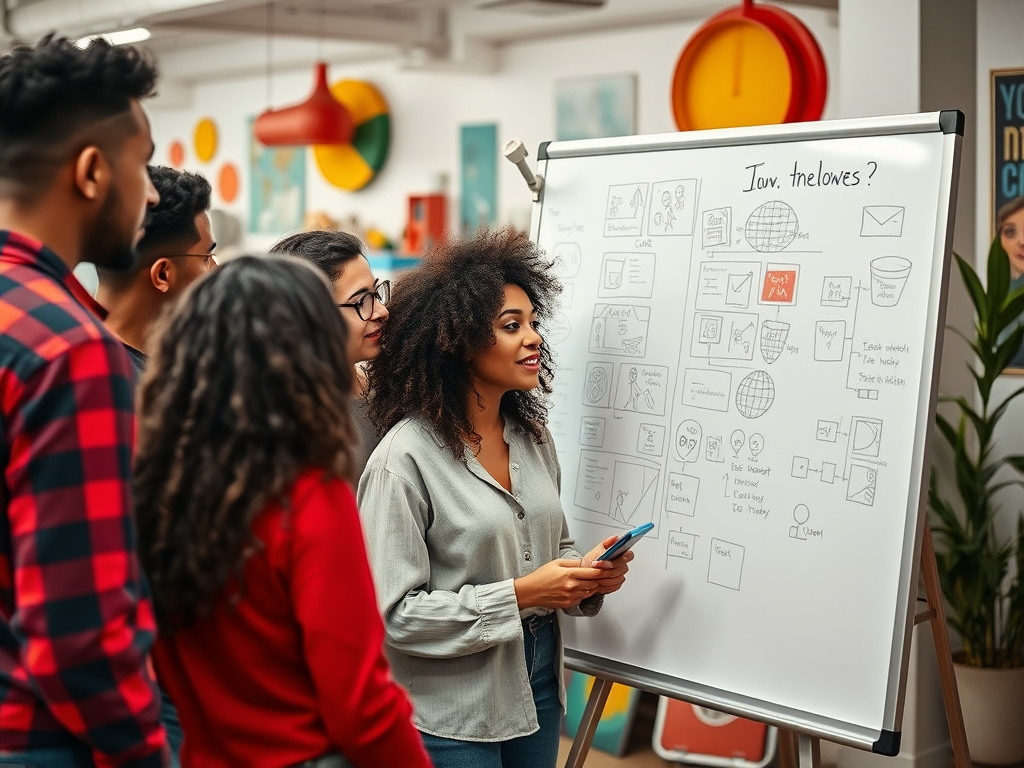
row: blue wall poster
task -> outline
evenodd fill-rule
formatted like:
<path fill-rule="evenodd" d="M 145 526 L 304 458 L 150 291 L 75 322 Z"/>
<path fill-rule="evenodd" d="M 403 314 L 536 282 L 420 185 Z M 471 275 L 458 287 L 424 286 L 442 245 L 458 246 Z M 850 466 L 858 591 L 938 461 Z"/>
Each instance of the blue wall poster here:
<path fill-rule="evenodd" d="M 478 125 L 466 125 L 461 127 L 461 182 L 460 227 L 463 233 L 471 232 L 480 226 L 493 226 L 497 221 L 497 124 L 482 124 Z"/>

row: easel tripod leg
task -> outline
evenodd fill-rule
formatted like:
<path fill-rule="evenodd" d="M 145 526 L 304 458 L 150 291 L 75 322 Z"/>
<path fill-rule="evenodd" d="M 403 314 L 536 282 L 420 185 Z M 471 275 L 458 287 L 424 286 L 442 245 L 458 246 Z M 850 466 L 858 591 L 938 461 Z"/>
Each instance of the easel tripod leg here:
<path fill-rule="evenodd" d="M 930 617 L 937 658 L 939 674 L 954 758 L 955 768 L 971 768 L 971 764 L 955 674 L 952 664 L 952 657 L 931 533 L 929 525 L 925 524 L 923 534 L 921 557 L 921 565 L 929 607 L 934 614 Z"/>
<path fill-rule="evenodd" d="M 820 745 L 820 739 L 801 733 L 797 733 L 798 768 L 821 768 Z"/>
<path fill-rule="evenodd" d="M 596 678 L 574 740 L 565 764 L 565 768 L 583 768 L 590 747 L 613 683 L 602 678 Z"/>

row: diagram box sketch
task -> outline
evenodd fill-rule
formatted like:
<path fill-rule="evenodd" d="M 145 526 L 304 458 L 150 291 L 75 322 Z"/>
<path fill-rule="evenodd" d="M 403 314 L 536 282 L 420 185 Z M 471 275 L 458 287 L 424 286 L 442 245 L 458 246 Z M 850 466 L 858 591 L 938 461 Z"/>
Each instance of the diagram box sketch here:
<path fill-rule="evenodd" d="M 653 294 L 655 274 L 655 253 L 605 253 L 602 259 L 598 297 L 607 298 L 621 297 L 626 298 L 651 298 Z"/>
<path fill-rule="evenodd" d="M 637 451 L 639 453 L 654 456 L 663 456 L 664 452 L 666 429 L 664 425 L 652 424 L 641 424 L 638 432 Z"/>
<path fill-rule="evenodd" d="M 901 237 L 903 228 L 905 213 L 905 208 L 901 206 L 885 205 L 873 205 L 863 207 L 862 221 L 860 235 L 864 237 Z"/>
<path fill-rule="evenodd" d="M 692 560 L 696 543 L 696 535 L 687 533 L 680 531 L 669 531 L 667 549 L 667 555 L 670 557 Z"/>
<path fill-rule="evenodd" d="M 833 484 L 835 479 L 836 467 L 834 463 L 826 462 L 822 464 L 821 473 L 821 481 L 829 484 Z"/>
<path fill-rule="evenodd" d="M 701 344 L 717 344 L 721 342 L 722 336 L 722 327 L 724 319 L 721 315 L 699 315 L 697 333 Z"/>
<path fill-rule="evenodd" d="M 587 366 L 582 402 L 584 406 L 600 408 L 610 408 L 613 388 L 614 363 L 599 361 L 590 361 Z"/>
<path fill-rule="evenodd" d="M 644 216 L 648 202 L 648 183 L 635 183 L 631 184 L 610 185 L 606 209 L 604 235 L 608 237 L 631 237 L 641 235 Z"/>
<path fill-rule="evenodd" d="M 579 244 L 572 242 L 562 242 L 555 244 L 552 252 L 553 264 L 553 270 L 558 278 L 565 279 L 577 277 L 582 259 Z"/>
<path fill-rule="evenodd" d="M 646 353 L 646 348 L 649 331 L 650 308 L 645 306 L 596 304 L 589 345 L 590 351 L 629 357 L 642 358 Z"/>
<path fill-rule="evenodd" d="M 668 397 L 668 389 L 669 369 L 664 366 L 655 366 L 638 363 L 620 363 L 618 385 L 614 401 L 614 409 L 622 411 L 664 416 Z"/>
<path fill-rule="evenodd" d="M 692 236 L 697 202 L 697 189 L 698 183 L 696 179 L 680 179 L 654 183 L 651 198 L 647 233 L 652 236 Z"/>
<path fill-rule="evenodd" d="M 848 307 L 852 292 L 852 277 L 848 276 L 826 276 L 823 280 L 821 299 L 821 306 L 837 307 L 844 308 Z"/>
<path fill-rule="evenodd" d="M 760 281 L 762 265 L 758 262 L 728 262 L 706 261 L 700 264 L 697 287 L 696 309 L 714 311 L 748 307 Z"/>
<path fill-rule="evenodd" d="M 711 543 L 708 582 L 734 590 L 739 591 L 741 587 L 742 570 L 745 551 L 743 546 L 720 539 L 712 538 Z"/>
<path fill-rule="evenodd" d="M 877 471 L 874 467 L 857 464 L 850 465 L 847 493 L 847 500 L 853 502 L 867 506 L 873 506 L 877 481 Z"/>
<path fill-rule="evenodd" d="M 723 447 L 723 438 L 720 436 L 708 436 L 706 441 L 705 454 L 705 459 L 710 462 L 720 463 L 724 463 L 725 459 Z"/>
<path fill-rule="evenodd" d="M 728 280 L 728 285 L 726 295 L 726 304 L 731 307 L 736 307 L 745 309 L 749 307 L 751 290 L 753 286 L 753 273 L 747 273 L 745 274 L 730 274 Z"/>
<path fill-rule="evenodd" d="M 794 478 L 806 479 L 808 475 L 809 463 L 808 457 L 794 456 L 792 466 L 792 471 L 791 473 Z"/>
<path fill-rule="evenodd" d="M 691 357 L 713 360 L 752 360 L 758 336 L 758 316 L 754 314 L 733 312 L 724 312 L 716 315 L 696 314 L 690 352 Z"/>
<path fill-rule="evenodd" d="M 607 515 L 609 510 L 609 499 L 611 495 L 614 459 L 606 454 L 583 451 L 581 455 L 575 496 L 574 500 L 576 505 L 582 508 Z"/>
<path fill-rule="evenodd" d="M 791 264 L 773 264 L 769 263 L 766 268 L 765 276 L 761 288 L 759 303 L 786 306 L 796 305 L 799 271 L 799 265 Z"/>
<path fill-rule="evenodd" d="M 561 292 L 559 298 L 560 303 L 563 308 L 572 308 L 574 296 L 574 283 L 563 283 Z"/>
<path fill-rule="evenodd" d="M 782 251 L 792 243 L 799 232 L 799 222 L 793 208 L 783 201 L 770 201 L 756 208 L 748 218 L 744 227 L 744 235 L 751 247 L 758 252 L 771 253 Z"/>
<path fill-rule="evenodd" d="M 844 359 L 846 324 L 845 321 L 818 321 L 815 325 L 814 348 L 814 359 L 819 362 L 838 362 Z"/>
<path fill-rule="evenodd" d="M 603 447 L 605 434 L 606 423 L 606 419 L 602 417 L 582 417 L 581 424 L 579 441 L 580 445 L 599 448 Z"/>
<path fill-rule="evenodd" d="M 619 522 L 634 527 L 655 520 L 655 506 L 657 490 L 660 473 L 658 469 L 643 465 L 624 461 L 615 461 L 611 505 L 611 517 Z"/>
<path fill-rule="evenodd" d="M 681 403 L 685 405 L 708 410 L 723 412 L 728 412 L 731 400 L 731 373 L 723 371 L 689 368 L 684 371 Z"/>
<path fill-rule="evenodd" d="M 701 215 L 702 245 L 704 249 L 729 245 L 731 240 L 732 220 L 732 210 L 728 207 L 705 210 Z"/>
<path fill-rule="evenodd" d="M 669 473 L 667 490 L 666 507 L 666 512 L 693 517 L 696 510 L 696 505 L 699 488 L 699 478 L 678 473 Z"/>
<path fill-rule="evenodd" d="M 851 429 L 851 453 L 866 457 L 879 457 L 882 429 L 882 421 L 878 419 L 865 417 L 854 417 Z"/>
<path fill-rule="evenodd" d="M 816 440 L 827 442 L 836 442 L 839 426 L 838 422 L 822 420 L 818 420 L 815 436 Z"/>
<path fill-rule="evenodd" d="M 857 389 L 857 396 L 859 399 L 874 400 L 878 400 L 878 390 L 868 389 Z"/>

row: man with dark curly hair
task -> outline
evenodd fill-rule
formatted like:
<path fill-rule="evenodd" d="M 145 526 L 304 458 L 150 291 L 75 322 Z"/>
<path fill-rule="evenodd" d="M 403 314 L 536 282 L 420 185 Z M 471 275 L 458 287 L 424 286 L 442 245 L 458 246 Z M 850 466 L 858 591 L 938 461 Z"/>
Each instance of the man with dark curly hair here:
<path fill-rule="evenodd" d="M 147 207 L 159 201 L 146 169 L 154 149 L 149 123 L 139 101 L 155 92 L 157 68 L 136 50 L 96 41 L 83 50 L 67 39 L 50 37 L 0 57 L 0 417 L 3 423 L 4 491 L 0 498 L 0 753 L 3 763 L 46 768 L 161 767 L 167 757 L 156 686 L 147 662 L 155 631 L 153 610 L 138 559 L 131 492 L 134 421 L 129 357 L 101 322 L 105 313 L 71 274 L 81 261 L 113 270 L 133 267 Z"/>
<path fill-rule="evenodd" d="M 216 247 L 209 214 L 212 187 L 202 175 L 160 166 L 149 168 L 149 174 L 161 201 L 151 209 L 144 236 L 137 246 L 139 257 L 134 269 L 124 272 L 98 267 L 99 288 L 96 299 L 108 310 L 107 327 L 123 342 L 139 375 L 145 367 L 146 341 L 151 326 L 165 306 L 179 297 L 183 291 L 215 266 L 214 251 Z"/>

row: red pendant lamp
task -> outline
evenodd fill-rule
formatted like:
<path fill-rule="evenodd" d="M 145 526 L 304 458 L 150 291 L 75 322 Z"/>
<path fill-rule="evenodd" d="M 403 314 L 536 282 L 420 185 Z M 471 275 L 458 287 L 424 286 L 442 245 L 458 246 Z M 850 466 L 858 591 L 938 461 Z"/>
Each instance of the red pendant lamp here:
<path fill-rule="evenodd" d="M 327 63 L 316 63 L 315 86 L 313 92 L 304 103 L 279 110 L 268 110 L 259 116 L 255 122 L 255 136 L 261 143 L 268 146 L 299 145 L 344 144 L 351 140 L 354 128 L 352 118 L 347 108 L 335 99 L 330 91 L 327 80 Z"/>

